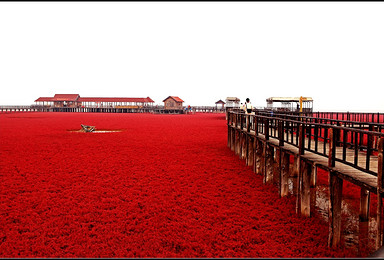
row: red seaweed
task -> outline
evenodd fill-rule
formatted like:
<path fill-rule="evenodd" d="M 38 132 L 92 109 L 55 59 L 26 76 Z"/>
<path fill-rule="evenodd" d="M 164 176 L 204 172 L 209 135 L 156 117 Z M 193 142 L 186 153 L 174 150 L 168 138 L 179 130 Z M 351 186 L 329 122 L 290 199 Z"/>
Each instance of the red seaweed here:
<path fill-rule="evenodd" d="M 301 217 L 295 213 L 295 197 L 279 198 L 276 186 L 263 184 L 261 176 L 256 174 L 227 147 L 227 128 L 224 114 L 162 115 L 148 114 L 76 113 L 15 113 L 0 115 L 0 257 L 163 257 L 252 257 L 256 258 L 325 257 L 355 257 L 355 251 L 343 246 L 333 249 L 327 247 L 328 223 L 316 214 L 309 218 Z M 96 129 L 119 130 L 119 132 L 91 133 L 74 132 L 83 124 L 96 126 Z"/>

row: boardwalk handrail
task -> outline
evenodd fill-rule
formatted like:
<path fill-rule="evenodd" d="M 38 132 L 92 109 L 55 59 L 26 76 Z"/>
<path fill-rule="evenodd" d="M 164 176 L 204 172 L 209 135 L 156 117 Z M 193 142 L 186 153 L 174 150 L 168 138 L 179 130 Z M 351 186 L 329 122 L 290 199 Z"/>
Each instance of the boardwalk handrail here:
<path fill-rule="evenodd" d="M 335 119 L 342 120 L 364 122 L 376 122 L 378 123 L 383 121 L 384 117 L 384 113 L 376 112 L 348 112 L 350 111 L 344 112 L 323 112 L 319 111 L 315 112 L 308 112 L 286 111 L 280 110 L 262 109 L 257 109 L 254 111 L 261 112 L 265 112 L 269 113 L 273 111 L 275 113 L 295 115 L 304 114 L 307 116 L 311 115 L 311 117 L 325 118 L 330 119 Z"/>
<path fill-rule="evenodd" d="M 375 122 L 375 120 L 378 124 L 384 117 L 384 113 L 376 112 L 322 112 L 318 111 L 320 112 L 314 112 L 312 113 L 317 115 L 317 117 L 326 118 L 335 118 L 336 116 L 337 120 L 340 116 L 344 121 L 344 117 L 348 120 L 363 122 Z"/>
<path fill-rule="evenodd" d="M 248 132 L 253 131 L 256 136 L 260 134 L 264 135 L 267 141 L 271 137 L 278 139 L 281 146 L 285 143 L 292 145 L 298 148 L 301 155 L 308 151 L 321 155 L 330 159 L 332 166 L 334 166 L 336 161 L 346 164 L 369 174 L 377 176 L 377 172 L 370 170 L 370 157 L 378 152 L 377 144 L 380 137 L 384 137 L 384 133 L 370 130 L 363 130 L 356 128 L 314 122 L 305 120 L 305 117 L 296 117 L 296 120 L 274 116 L 256 115 L 248 115 L 243 113 L 228 111 L 228 123 L 242 129 L 246 129 Z M 359 164 L 359 151 L 365 151 L 365 165 Z M 354 149 L 353 162 L 347 160 L 347 149 Z M 332 143 L 334 146 L 330 155 L 328 144 L 329 146 L 331 136 L 333 138 Z M 341 147 L 342 152 L 338 155 L 336 152 L 336 147 Z M 307 143 L 303 138 L 308 137 Z M 304 134 L 300 135 L 301 131 Z"/>
<path fill-rule="evenodd" d="M 32 107 L 33 106 L 27 105 L 2 105 L 1 104 L 0 109 L 28 109 Z"/>
<path fill-rule="evenodd" d="M 367 128 L 372 127 L 379 132 L 384 129 L 384 123 L 376 122 L 357 121 L 351 120 L 346 120 L 334 119 L 318 117 L 314 117 L 298 115 L 294 115 L 285 113 L 273 113 L 274 118 L 275 117 L 286 118 L 296 118 L 294 119 L 299 120 L 302 118 L 306 120 L 306 121 L 315 122 L 322 122 L 326 124 L 343 125 L 347 127 L 362 128 Z M 254 111 L 258 114 L 262 114 L 260 115 L 266 114 L 270 115 L 271 113 L 270 112 L 262 111 Z"/>

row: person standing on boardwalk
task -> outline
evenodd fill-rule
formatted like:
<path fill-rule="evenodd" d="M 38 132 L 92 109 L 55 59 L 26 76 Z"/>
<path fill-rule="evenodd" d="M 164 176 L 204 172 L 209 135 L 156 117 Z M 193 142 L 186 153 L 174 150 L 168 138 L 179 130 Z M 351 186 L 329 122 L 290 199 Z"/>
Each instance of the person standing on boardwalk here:
<path fill-rule="evenodd" d="M 251 103 L 249 98 L 246 98 L 246 101 L 244 105 L 244 110 L 246 115 L 253 115 L 254 113 L 252 112 L 253 108 L 252 104 Z M 249 123 L 252 124 L 253 122 L 253 117 L 246 117 L 246 123 L 248 126 L 248 120 L 250 120 Z"/>
<path fill-rule="evenodd" d="M 246 98 L 246 101 L 244 105 L 244 109 L 246 113 L 247 114 L 251 114 L 253 109 L 253 107 L 251 103 L 249 98 Z"/>

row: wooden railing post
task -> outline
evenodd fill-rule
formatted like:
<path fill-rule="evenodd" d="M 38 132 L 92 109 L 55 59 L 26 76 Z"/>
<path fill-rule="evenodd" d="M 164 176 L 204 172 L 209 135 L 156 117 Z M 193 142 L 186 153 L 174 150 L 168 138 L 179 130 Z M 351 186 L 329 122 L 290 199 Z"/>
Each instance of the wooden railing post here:
<path fill-rule="evenodd" d="M 265 134 L 264 132 L 265 136 L 265 140 L 269 140 L 269 120 L 268 118 L 264 118 L 264 120 L 265 124 L 264 122 L 265 128 L 264 128 L 265 130 Z"/>
<path fill-rule="evenodd" d="M 304 126 L 302 122 L 299 126 L 299 155 L 303 155 L 304 153 L 305 136 L 304 131 Z"/>
<path fill-rule="evenodd" d="M 243 119 L 241 114 L 239 112 L 238 116 L 239 120 L 239 127 L 241 130 L 242 126 L 242 121 Z"/>
<path fill-rule="evenodd" d="M 342 194 L 343 180 L 336 175 L 331 169 L 329 172 L 329 195 L 330 193 L 329 202 L 329 234 L 328 245 L 332 247 L 336 247 L 340 244 L 341 236 L 341 208 Z M 335 151 L 336 149 L 335 144 L 335 140 L 334 129 L 330 127 L 329 132 L 329 144 L 328 167 L 335 167 Z"/>
<path fill-rule="evenodd" d="M 384 137 L 379 138 L 378 149 L 378 161 L 377 190 L 377 229 L 376 246 L 376 250 L 380 248 L 383 244 L 383 226 L 382 222 L 383 214 L 383 208 L 382 195 L 383 189 L 384 161 L 383 156 Z"/>
<path fill-rule="evenodd" d="M 329 147 L 328 162 L 328 166 L 331 167 L 335 167 L 335 153 L 336 155 L 335 138 L 333 128 L 330 128 L 329 131 Z"/>
<path fill-rule="evenodd" d="M 337 128 L 335 128 L 334 130 L 334 134 L 333 132 L 335 139 L 334 137 L 335 145 L 336 146 L 340 146 L 341 138 L 341 129 Z M 341 123 L 339 122 L 338 121 L 336 125 L 338 126 L 341 126 Z"/>
<path fill-rule="evenodd" d="M 283 146 L 284 144 L 284 121 L 280 120 L 278 122 L 278 134 L 279 142 L 279 146 Z"/>
<path fill-rule="evenodd" d="M 259 126 L 259 118 L 257 115 L 255 118 L 255 136 L 258 136 L 258 132 L 259 128 L 258 130 Z"/>
<path fill-rule="evenodd" d="M 368 134 L 367 139 L 367 146 L 366 163 L 366 169 L 369 170 L 370 168 L 370 164 L 369 166 L 370 160 L 370 155 L 372 154 L 373 142 L 373 138 L 372 134 Z M 369 131 L 373 131 L 373 125 L 369 125 Z"/>

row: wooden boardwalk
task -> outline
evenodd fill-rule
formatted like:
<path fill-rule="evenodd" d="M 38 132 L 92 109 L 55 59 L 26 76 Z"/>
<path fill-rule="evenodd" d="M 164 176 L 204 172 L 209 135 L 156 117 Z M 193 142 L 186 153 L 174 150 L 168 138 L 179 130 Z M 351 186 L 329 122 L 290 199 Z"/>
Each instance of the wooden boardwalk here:
<path fill-rule="evenodd" d="M 335 166 L 333 168 L 334 171 L 342 175 L 344 175 L 343 178 L 348 179 L 353 183 L 357 184 L 357 185 L 366 187 L 368 190 L 374 193 L 377 193 L 377 176 L 372 175 L 361 171 L 353 167 L 340 162 L 335 162 Z M 258 134 L 258 138 L 263 141 L 274 147 L 277 147 L 290 154 L 295 156 L 299 154 L 299 148 L 295 146 L 286 143 L 280 147 L 278 138 L 270 137 L 267 142 L 264 134 Z M 305 160 L 317 167 L 319 167 L 328 170 L 328 158 L 312 152 L 308 151 L 303 155 L 301 155 L 301 159 Z M 378 169 L 378 156 L 370 156 L 370 169 L 377 173 Z M 366 158 L 366 153 L 359 151 L 358 167 L 365 167 L 367 159 Z M 353 163 L 355 154 L 353 150 L 347 149 L 346 155 L 347 161 Z M 327 153 L 327 146 L 324 147 L 324 142 L 319 140 L 319 153 Z M 343 151 L 342 147 L 336 147 L 336 157 L 342 157 Z M 313 148 L 315 145 L 315 141 L 305 138 L 304 146 L 308 146 L 308 142 L 311 142 Z M 255 131 L 250 131 L 248 135 L 255 136 Z M 244 128 L 243 131 L 247 131 Z M 238 127 L 239 131 L 241 129 Z"/>
<path fill-rule="evenodd" d="M 376 210 L 377 214 L 376 249 L 383 246 L 383 214 L 382 197 L 384 192 L 383 185 L 383 152 L 384 134 L 376 131 L 363 130 L 359 128 L 349 128 L 338 125 L 316 123 L 311 121 L 298 120 L 260 115 L 246 115 L 242 113 L 228 111 L 227 115 L 228 123 L 228 147 L 243 159 L 247 160 L 246 164 L 253 167 L 253 171 L 263 176 L 264 183 L 278 183 L 280 196 L 288 196 L 288 178 L 296 177 L 295 193 L 296 197 L 296 212 L 304 216 L 311 216 L 311 187 L 316 187 L 317 169 L 321 168 L 329 173 L 329 231 L 328 244 L 332 247 L 339 246 L 341 239 L 341 206 L 343 181 L 348 181 L 360 187 L 360 221 L 369 221 L 370 193 L 377 194 L 378 201 Z M 294 164 L 290 166 L 290 157 L 293 157 Z"/>

